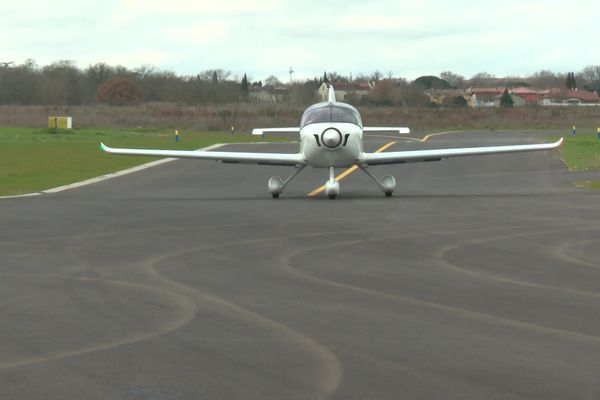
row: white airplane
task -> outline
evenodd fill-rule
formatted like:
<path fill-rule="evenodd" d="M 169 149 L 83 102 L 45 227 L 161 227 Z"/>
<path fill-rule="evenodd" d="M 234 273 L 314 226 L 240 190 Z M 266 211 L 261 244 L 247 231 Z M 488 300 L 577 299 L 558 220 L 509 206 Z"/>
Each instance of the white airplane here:
<path fill-rule="evenodd" d="M 383 132 L 399 134 L 411 133 L 408 128 L 398 127 L 363 127 L 359 112 L 351 105 L 336 101 L 333 85 L 329 85 L 327 102 L 317 103 L 307 108 L 302 117 L 299 127 L 254 129 L 252 133 L 257 136 L 266 133 L 299 133 L 299 152 L 294 154 L 241 152 L 163 150 L 143 149 L 111 148 L 101 143 L 101 149 L 111 154 L 150 156 L 178 158 L 190 158 L 220 161 L 224 163 L 239 163 L 296 167 L 296 171 L 285 180 L 275 175 L 268 180 L 268 189 L 273 198 L 278 198 L 290 181 L 307 166 L 329 169 L 329 179 L 325 184 L 325 193 L 331 199 L 335 199 L 340 191 L 339 183 L 335 178 L 334 168 L 346 168 L 356 165 L 374 180 L 387 197 L 391 196 L 396 186 L 395 177 L 388 175 L 378 179 L 368 170 L 368 166 L 414 162 L 437 161 L 451 157 L 533 151 L 554 149 L 562 144 L 563 138 L 554 143 L 523 145 L 497 146 L 404 151 L 373 153 L 365 152 L 363 148 L 363 132 Z"/>

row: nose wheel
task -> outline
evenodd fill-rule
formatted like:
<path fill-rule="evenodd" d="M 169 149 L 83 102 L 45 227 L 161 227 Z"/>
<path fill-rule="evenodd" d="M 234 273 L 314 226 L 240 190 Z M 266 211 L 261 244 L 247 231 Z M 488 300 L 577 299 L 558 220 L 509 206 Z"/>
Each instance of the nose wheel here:
<path fill-rule="evenodd" d="M 334 199 L 339 195 L 340 187 L 339 182 L 335 179 L 335 175 L 334 168 L 330 166 L 329 171 L 330 175 L 329 179 L 325 184 L 325 192 L 329 199 L 333 200 Z"/>

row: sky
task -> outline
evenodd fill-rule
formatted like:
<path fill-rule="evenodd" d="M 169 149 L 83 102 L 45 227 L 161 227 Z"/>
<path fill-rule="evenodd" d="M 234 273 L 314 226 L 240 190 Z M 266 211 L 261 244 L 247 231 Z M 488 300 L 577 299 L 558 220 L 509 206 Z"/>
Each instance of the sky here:
<path fill-rule="evenodd" d="M 322 76 L 324 71 L 335 71 L 344 75 L 369 74 L 377 69 L 383 74 L 412 79 L 422 75 L 438 75 L 443 71 L 451 71 L 467 77 L 483 71 L 499 76 L 527 75 L 543 69 L 559 72 L 578 71 L 591 64 L 600 64 L 600 54 L 595 43 L 600 35 L 597 14 L 598 0 L 557 1 L 553 0 L 502 0 L 491 2 L 465 0 L 357 1 L 321 0 L 317 1 L 233 0 L 208 1 L 200 0 L 51 0 L 0 0 L 0 62 L 14 61 L 18 64 L 33 58 L 40 67 L 59 60 L 73 60 L 81 68 L 100 62 L 134 68 L 150 65 L 182 75 L 194 75 L 205 70 L 221 68 L 239 77 L 246 72 L 251 80 L 258 80 L 273 75 L 285 82 L 289 81 L 288 71 L 292 66 L 294 80 Z"/>

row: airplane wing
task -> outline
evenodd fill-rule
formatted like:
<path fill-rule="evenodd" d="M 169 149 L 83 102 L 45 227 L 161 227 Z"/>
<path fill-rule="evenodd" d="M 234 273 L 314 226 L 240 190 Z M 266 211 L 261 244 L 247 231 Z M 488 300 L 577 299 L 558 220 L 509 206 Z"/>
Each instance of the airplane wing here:
<path fill-rule="evenodd" d="M 435 149 L 429 150 L 400 151 L 394 152 L 368 153 L 364 153 L 357 163 L 362 166 L 392 164 L 415 162 L 438 161 L 446 158 L 453 157 L 496 154 L 518 152 L 549 150 L 559 147 L 564 142 L 562 138 L 556 142 L 544 144 L 522 145 L 498 146 L 463 148 Z"/>
<path fill-rule="evenodd" d="M 291 166 L 305 165 L 306 161 L 301 153 L 294 154 L 278 153 L 262 153 L 209 151 L 195 150 L 184 151 L 178 150 L 131 149 L 123 148 L 112 148 L 101 143 L 101 149 L 108 153 L 120 155 L 152 156 L 157 157 L 182 158 L 190 158 L 219 161 L 226 163 L 238 163 L 268 165 Z"/>
<path fill-rule="evenodd" d="M 286 127 L 284 128 L 254 128 L 252 131 L 252 135 L 263 135 L 266 133 L 299 133 L 301 128 L 297 127 Z"/>
<path fill-rule="evenodd" d="M 406 134 L 410 134 L 410 129 L 407 127 L 363 127 L 363 132 L 368 132 L 387 133 Z"/>

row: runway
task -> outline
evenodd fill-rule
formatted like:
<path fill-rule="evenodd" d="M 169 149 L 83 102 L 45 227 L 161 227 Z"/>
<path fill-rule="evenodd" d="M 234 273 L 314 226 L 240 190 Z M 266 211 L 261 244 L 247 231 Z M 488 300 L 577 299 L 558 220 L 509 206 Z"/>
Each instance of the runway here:
<path fill-rule="evenodd" d="M 270 175 L 288 176 L 292 168 L 222 164 L 208 161 L 181 160 L 65 192 L 0 201 L 0 399 L 372 399 L 598 399 L 600 395 L 600 193 L 575 188 L 572 182 L 595 174 L 569 174 L 554 151 L 451 159 L 445 161 L 370 168 L 376 175 L 393 174 L 399 184 L 393 197 L 386 199 L 367 175 L 358 170 L 342 180 L 340 197 L 332 202 L 323 195 L 306 196 L 326 181 L 328 171 L 308 168 L 290 183 L 279 200 L 272 199 L 265 186 Z M 425 142 L 370 135 L 365 146 L 372 151 L 393 140 L 397 141 L 389 150 L 549 142 L 544 132 L 466 132 L 435 136 Z M 295 152 L 297 143 L 229 145 L 219 150 Z"/>

